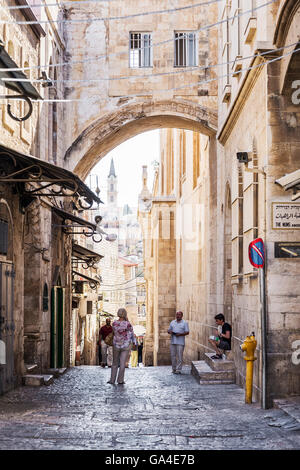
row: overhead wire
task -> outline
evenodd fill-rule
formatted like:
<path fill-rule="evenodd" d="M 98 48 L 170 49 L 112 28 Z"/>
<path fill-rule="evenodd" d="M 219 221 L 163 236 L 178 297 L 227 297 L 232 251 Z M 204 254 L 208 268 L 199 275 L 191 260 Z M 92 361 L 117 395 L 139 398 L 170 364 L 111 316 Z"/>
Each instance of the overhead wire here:
<path fill-rule="evenodd" d="M 158 77 L 162 76 L 179 75 L 185 73 L 189 73 L 198 72 L 202 70 L 209 70 L 217 67 L 221 67 L 226 65 L 230 65 L 236 62 L 236 59 L 234 59 L 229 61 L 216 64 L 197 66 L 187 67 L 178 71 L 166 72 L 161 72 L 149 74 L 141 75 L 131 75 L 116 77 L 102 77 L 94 79 L 63 79 L 51 80 L 52 83 L 97 83 L 103 81 L 112 81 L 148 78 Z M 262 56 L 275 53 L 280 51 L 297 45 L 299 41 L 277 48 L 267 51 L 239 58 L 239 61 L 243 61 Z M 36 79 L 9 78 L 5 78 L 5 82 L 20 82 L 41 83 L 46 83 L 48 80 Z"/>
<path fill-rule="evenodd" d="M 158 10 L 136 13 L 128 15 L 120 16 L 109 17 L 77 19 L 70 20 L 66 19 L 56 20 L 51 19 L 51 20 L 13 21 L 0 21 L 0 24 L 12 24 L 25 25 L 48 24 L 60 24 L 89 23 L 103 21 L 111 21 L 127 19 L 136 18 L 136 17 L 153 15 L 158 14 L 172 13 L 174 12 L 181 11 L 208 5 L 220 2 L 224 0 L 208 0 L 208 1 L 200 3 L 183 6 L 170 9 Z"/>
<path fill-rule="evenodd" d="M 5 9 L 10 10 L 19 10 L 37 8 L 56 7 L 63 8 L 67 5 L 81 4 L 98 3 L 110 3 L 117 0 L 71 0 L 73 1 L 68 1 L 57 3 L 48 3 L 46 2 L 42 4 L 32 5 L 19 5 L 9 6 L 5 7 Z"/>
<path fill-rule="evenodd" d="M 0 72 L 9 71 L 23 71 L 41 69 L 48 69 L 57 67 L 61 67 L 80 64 L 96 61 L 97 60 L 106 59 L 117 56 L 128 54 L 128 50 L 124 51 L 120 51 L 108 54 L 101 55 L 96 57 L 78 60 L 74 60 L 67 62 L 62 62 L 54 64 L 39 65 L 33 66 L 9 68 L 0 68 Z M 253 14 L 253 12 L 265 7 L 273 3 L 278 0 L 270 0 L 270 1 L 252 9 L 244 11 L 238 14 L 208 25 L 203 26 L 192 32 L 194 33 L 201 32 L 235 19 L 247 14 Z M 173 38 L 151 44 L 142 48 L 137 48 L 134 50 L 143 50 L 148 48 L 152 48 L 176 41 L 180 39 L 179 37 Z"/>
<path fill-rule="evenodd" d="M 172 88 L 153 90 L 157 93 L 159 92 L 172 91 L 177 91 L 189 88 L 196 87 L 219 80 L 223 78 L 228 78 L 228 73 L 209 79 L 195 83 Z M 238 73 L 246 72 L 269 64 L 275 62 L 295 53 L 300 51 L 300 47 L 292 51 L 275 58 L 268 60 L 256 65 L 245 68 L 240 69 Z M 36 102 L 47 103 L 51 103 L 55 102 L 57 103 L 80 102 L 86 102 L 89 100 L 86 98 L 82 99 L 82 98 L 77 99 L 71 98 L 69 99 L 49 99 L 33 100 Z M 153 92 L 151 91 L 149 92 L 145 92 L 133 94 L 121 95 L 117 97 L 118 99 L 125 98 L 132 98 L 139 97 L 152 96 Z M 9 98 L 0 95 L 0 100 L 9 100 Z M 276 49 L 268 52 L 268 54 L 276 52 Z M 263 53 L 258 55 L 254 55 L 253 57 L 259 57 L 263 55 Z M 21 99 L 15 99 L 15 101 L 20 101 Z M 291 47 L 293 46 L 286 46 L 284 48 Z M 294 45 L 299 43 L 295 43 Z"/>

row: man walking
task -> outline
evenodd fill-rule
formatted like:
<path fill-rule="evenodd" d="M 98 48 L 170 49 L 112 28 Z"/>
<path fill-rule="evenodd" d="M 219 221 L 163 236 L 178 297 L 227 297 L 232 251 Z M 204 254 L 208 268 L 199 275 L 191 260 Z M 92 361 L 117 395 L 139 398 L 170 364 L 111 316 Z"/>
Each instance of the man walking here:
<path fill-rule="evenodd" d="M 101 357 L 102 355 L 101 365 L 104 369 L 106 365 L 111 368 L 112 362 L 112 346 L 107 345 L 105 342 L 105 338 L 113 331 L 110 318 L 106 318 L 106 324 L 100 328 L 99 337 L 99 343 L 101 347 Z"/>
<path fill-rule="evenodd" d="M 189 334 L 189 329 L 188 324 L 183 318 L 183 313 L 179 310 L 176 314 L 176 319 L 171 322 L 167 333 L 171 335 L 171 342 L 170 346 L 172 366 L 172 373 L 177 374 L 181 374 L 182 365 L 183 359 L 183 354 L 185 343 L 185 336 Z"/>

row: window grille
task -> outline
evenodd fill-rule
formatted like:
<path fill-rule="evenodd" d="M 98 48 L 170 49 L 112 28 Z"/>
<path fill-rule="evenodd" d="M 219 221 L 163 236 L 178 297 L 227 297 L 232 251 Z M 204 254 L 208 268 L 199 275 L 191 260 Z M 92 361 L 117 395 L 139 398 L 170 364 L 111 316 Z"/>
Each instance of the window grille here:
<path fill-rule="evenodd" d="M 131 68 L 137 68 L 152 67 L 152 37 L 151 33 L 130 33 L 130 51 L 129 64 Z"/>
<path fill-rule="evenodd" d="M 196 33 L 192 32 L 174 32 L 174 52 L 175 50 L 174 66 L 176 67 L 197 66 L 197 58 L 196 37 Z"/>

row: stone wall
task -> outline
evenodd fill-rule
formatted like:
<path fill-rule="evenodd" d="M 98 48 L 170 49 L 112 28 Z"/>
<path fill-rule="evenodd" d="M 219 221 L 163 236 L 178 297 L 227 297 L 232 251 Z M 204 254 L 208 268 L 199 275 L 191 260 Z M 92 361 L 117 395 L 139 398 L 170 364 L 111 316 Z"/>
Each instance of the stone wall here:
<path fill-rule="evenodd" d="M 199 81 L 206 80 L 214 76 L 214 70 L 205 68 L 215 60 L 216 30 L 206 29 L 199 31 L 201 27 L 214 22 L 216 18 L 216 5 L 200 6 L 172 13 L 150 14 L 128 18 L 132 14 L 175 8 L 173 2 L 167 1 L 162 2 L 146 0 L 138 4 L 133 0 L 128 0 L 125 13 L 123 1 L 115 1 L 106 5 L 102 3 L 93 5 L 76 4 L 66 7 L 66 19 L 77 22 L 66 24 L 65 35 L 68 54 L 67 59 L 71 64 L 67 69 L 67 79 L 82 79 L 82 83 L 70 84 L 66 90 L 66 98 L 80 101 L 66 104 L 66 110 L 74 118 L 68 122 L 67 142 L 69 147 L 64 160 L 70 169 L 76 169 L 77 174 L 84 178 L 88 174 L 95 163 L 110 150 L 132 136 L 149 129 L 160 127 L 176 127 L 176 122 L 181 122 L 184 127 L 192 128 L 198 127 L 208 132 L 216 123 L 214 112 L 216 105 L 216 82 L 207 83 L 202 86 L 197 85 Z M 178 68 L 174 67 L 174 31 L 197 31 L 197 58 L 200 68 L 194 69 Z M 152 32 L 153 54 L 153 63 L 151 67 L 133 68 L 129 66 L 129 34 L 135 32 Z M 124 19 L 79 23 L 81 19 L 109 18 L 122 15 Z M 186 7 L 198 2 L 185 0 L 180 3 L 180 7 Z M 84 61 L 73 65 L 71 61 Z"/>

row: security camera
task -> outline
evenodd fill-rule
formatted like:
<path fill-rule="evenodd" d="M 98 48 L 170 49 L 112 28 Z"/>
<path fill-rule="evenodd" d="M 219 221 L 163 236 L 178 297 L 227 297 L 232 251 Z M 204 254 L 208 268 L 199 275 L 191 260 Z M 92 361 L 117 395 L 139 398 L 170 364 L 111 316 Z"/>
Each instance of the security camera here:
<path fill-rule="evenodd" d="M 248 163 L 249 161 L 249 159 L 248 152 L 237 152 L 237 158 L 240 163 Z"/>
<path fill-rule="evenodd" d="M 95 215 L 95 220 L 96 224 L 97 224 L 101 223 L 102 219 L 102 216 L 101 215 L 97 215 L 96 217 Z"/>

